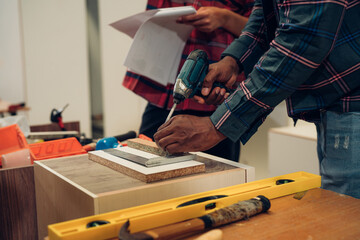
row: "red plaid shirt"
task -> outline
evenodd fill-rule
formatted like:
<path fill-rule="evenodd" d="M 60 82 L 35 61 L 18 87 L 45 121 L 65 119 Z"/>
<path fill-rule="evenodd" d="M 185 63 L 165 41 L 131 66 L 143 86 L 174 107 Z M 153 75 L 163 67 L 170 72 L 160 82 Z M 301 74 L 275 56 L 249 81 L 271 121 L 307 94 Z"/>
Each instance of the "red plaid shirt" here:
<path fill-rule="evenodd" d="M 178 71 L 179 71 L 190 52 L 196 49 L 201 49 L 207 52 L 210 64 L 220 59 L 221 54 L 230 43 L 237 37 L 224 29 L 220 28 L 211 33 L 205 33 L 194 29 L 191 34 L 184 48 Z M 145 99 L 152 104 L 162 108 L 170 109 L 173 104 L 172 89 L 173 91 L 173 84 L 169 84 L 165 87 L 148 78 L 141 76 L 130 71 L 127 71 L 123 83 L 124 86 Z M 193 6 L 197 9 L 201 6 L 211 6 L 228 9 L 241 15 L 247 17 L 250 15 L 253 5 L 253 0 L 217 0 L 213 1 L 203 0 L 194 1 L 196 5 L 195 7 L 193 1 L 179 0 L 148 0 L 147 10 L 161 8 L 185 6 Z M 199 104 L 191 99 L 187 99 L 177 106 L 177 110 L 215 111 L 216 107 L 211 105 L 205 105 Z M 244 77 L 240 75 L 238 82 L 242 81 Z"/>

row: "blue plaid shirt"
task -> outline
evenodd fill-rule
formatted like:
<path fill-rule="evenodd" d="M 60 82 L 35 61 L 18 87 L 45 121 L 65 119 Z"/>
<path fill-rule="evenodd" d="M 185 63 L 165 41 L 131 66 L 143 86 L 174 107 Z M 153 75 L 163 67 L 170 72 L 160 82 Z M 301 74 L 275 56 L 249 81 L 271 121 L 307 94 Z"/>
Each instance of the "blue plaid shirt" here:
<path fill-rule="evenodd" d="M 275 28 L 275 37 L 268 45 L 267 40 L 267 29 L 271 29 L 264 22 L 263 10 L 261 1 L 257 0 L 247 25 L 240 37 L 236 40 L 223 52 L 222 56 L 231 56 L 237 60 L 240 66 L 244 71 L 247 78 L 227 100 L 221 105 L 217 109 L 211 117 L 212 122 L 219 131 L 234 141 L 240 138 L 245 144 L 276 106 L 286 98 L 288 113 L 294 120 L 301 119 L 312 122 L 319 121 L 320 111 L 325 110 L 340 112 L 359 112 L 360 108 L 360 0 L 308 0 L 278 0 L 275 14 L 266 18 L 274 17 L 278 19 L 278 24 Z"/>

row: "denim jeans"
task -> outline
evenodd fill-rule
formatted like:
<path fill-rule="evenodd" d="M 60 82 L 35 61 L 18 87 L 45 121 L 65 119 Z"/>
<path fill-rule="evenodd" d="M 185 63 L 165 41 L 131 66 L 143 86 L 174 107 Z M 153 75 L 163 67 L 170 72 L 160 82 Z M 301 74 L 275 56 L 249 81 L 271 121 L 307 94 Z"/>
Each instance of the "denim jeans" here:
<path fill-rule="evenodd" d="M 317 149 L 320 166 L 320 173 L 322 180 L 322 188 L 330 190 L 355 197 L 360 198 L 360 112 L 344 113 L 340 113 L 329 111 L 325 111 L 321 113 L 321 123 L 316 124 L 318 137 Z"/>

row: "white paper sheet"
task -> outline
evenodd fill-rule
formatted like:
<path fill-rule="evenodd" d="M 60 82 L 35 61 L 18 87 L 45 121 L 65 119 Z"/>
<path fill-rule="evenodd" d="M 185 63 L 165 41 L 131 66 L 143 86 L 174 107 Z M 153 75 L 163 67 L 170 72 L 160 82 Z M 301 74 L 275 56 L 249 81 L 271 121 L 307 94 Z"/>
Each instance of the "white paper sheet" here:
<path fill-rule="evenodd" d="M 114 28 L 126 34 L 134 39 L 124 64 L 127 67 L 132 71 L 149 78 L 165 86 L 169 82 L 174 84 L 177 72 L 181 57 L 182 52 L 186 42 L 193 28 L 192 26 L 175 23 L 178 17 L 195 13 L 197 11 L 191 6 L 167 8 L 146 11 L 129 17 L 110 24 Z"/>

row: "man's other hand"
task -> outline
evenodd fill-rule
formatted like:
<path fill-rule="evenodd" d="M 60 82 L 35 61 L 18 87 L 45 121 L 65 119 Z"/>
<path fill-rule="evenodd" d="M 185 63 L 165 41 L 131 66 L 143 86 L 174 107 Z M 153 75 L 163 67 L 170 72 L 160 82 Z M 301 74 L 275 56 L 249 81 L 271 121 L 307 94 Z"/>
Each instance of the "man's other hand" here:
<path fill-rule="evenodd" d="M 201 104 L 218 105 L 222 103 L 229 95 L 224 88 L 217 87 L 213 89 L 212 88 L 214 82 L 219 82 L 229 89 L 231 89 L 235 82 L 239 73 L 239 67 L 235 59 L 229 56 L 226 56 L 220 61 L 209 66 L 209 71 L 204 80 L 201 93 L 204 96 L 194 96 L 194 100 Z"/>

